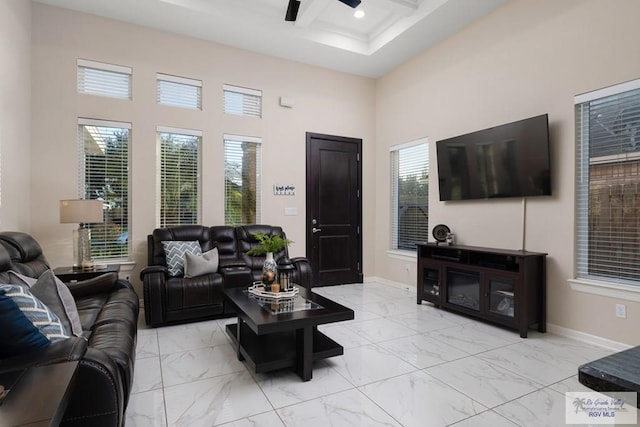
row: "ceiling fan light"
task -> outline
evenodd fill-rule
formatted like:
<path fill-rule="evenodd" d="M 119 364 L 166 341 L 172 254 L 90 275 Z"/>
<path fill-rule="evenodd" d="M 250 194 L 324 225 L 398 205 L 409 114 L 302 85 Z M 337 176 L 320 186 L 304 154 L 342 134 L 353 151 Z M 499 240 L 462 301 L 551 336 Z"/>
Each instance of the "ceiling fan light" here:
<path fill-rule="evenodd" d="M 361 0 L 338 0 L 341 2 L 353 8 L 356 8 L 361 2 Z"/>
<path fill-rule="evenodd" d="M 290 0 L 289 3 L 286 13 L 285 17 L 285 21 L 296 21 L 300 5 L 300 1 L 298 0 Z"/>

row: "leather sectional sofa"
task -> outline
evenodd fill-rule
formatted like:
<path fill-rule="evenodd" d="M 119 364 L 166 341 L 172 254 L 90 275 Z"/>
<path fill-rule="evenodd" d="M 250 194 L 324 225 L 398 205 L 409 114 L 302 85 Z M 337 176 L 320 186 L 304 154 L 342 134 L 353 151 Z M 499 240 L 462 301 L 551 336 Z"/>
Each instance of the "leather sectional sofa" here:
<path fill-rule="evenodd" d="M 55 342 L 42 351 L 0 359 L 0 372 L 9 372 L 29 367 L 68 361 L 78 361 L 78 368 L 72 387 L 68 405 L 61 422 L 62 426 L 124 426 L 124 415 L 132 385 L 136 345 L 139 298 L 129 282 L 119 279 L 115 273 L 107 273 L 93 279 L 67 284 L 76 304 L 82 328 L 82 335 Z M 18 232 L 2 232 L 0 236 L 0 283 L 9 283 L 11 270 L 32 278 L 37 278 L 50 267 L 40 246 L 30 235 Z"/>
<path fill-rule="evenodd" d="M 140 276 L 143 283 L 145 320 L 147 324 L 153 327 L 190 321 L 232 316 L 233 311 L 224 304 L 223 291 L 227 287 L 248 286 L 254 281 L 259 281 L 265 256 L 250 256 L 245 253 L 257 245 L 254 233 L 277 234 L 286 237 L 282 228 L 267 225 L 223 226 L 183 225 L 156 229 L 148 237 L 148 266 L 142 270 Z M 218 248 L 219 266 L 217 272 L 194 277 L 171 276 L 168 270 L 166 254 L 162 242 L 169 241 L 199 242 L 202 253 Z M 307 288 L 311 287 L 311 269 L 308 259 L 300 257 L 291 259 L 295 269 L 293 273 L 293 282 Z M 289 255 L 286 248 L 273 256 L 276 262 Z"/>

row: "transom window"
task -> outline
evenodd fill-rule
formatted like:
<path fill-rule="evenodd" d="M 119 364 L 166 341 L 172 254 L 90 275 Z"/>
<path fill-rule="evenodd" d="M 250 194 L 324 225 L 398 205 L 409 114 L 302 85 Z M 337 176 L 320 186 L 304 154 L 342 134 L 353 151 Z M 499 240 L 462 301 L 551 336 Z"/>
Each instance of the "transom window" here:
<path fill-rule="evenodd" d="M 126 99 L 132 99 L 132 90 L 131 86 L 132 74 L 132 69 L 128 67 L 81 59 L 77 59 L 77 89 L 79 93 Z"/>
<path fill-rule="evenodd" d="M 157 104 L 202 110 L 202 82 L 198 80 L 157 73 Z"/>
<path fill-rule="evenodd" d="M 225 84 L 223 88 L 224 100 L 224 113 L 229 114 L 261 118 L 262 116 L 262 91 Z"/>

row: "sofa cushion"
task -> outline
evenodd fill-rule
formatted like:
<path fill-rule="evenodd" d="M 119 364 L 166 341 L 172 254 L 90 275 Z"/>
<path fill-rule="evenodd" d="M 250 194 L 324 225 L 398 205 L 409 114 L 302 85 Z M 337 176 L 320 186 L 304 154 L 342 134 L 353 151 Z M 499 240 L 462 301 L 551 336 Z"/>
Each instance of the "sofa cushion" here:
<path fill-rule="evenodd" d="M 50 345 L 50 342 L 24 314 L 11 297 L 6 296 L 4 291 L 0 291 L 0 357 L 11 357 L 43 349 Z"/>
<path fill-rule="evenodd" d="M 211 273 L 216 273 L 218 270 L 219 259 L 218 254 L 218 249 L 215 248 L 210 251 L 206 252 L 201 255 L 194 255 L 189 253 L 185 253 L 185 257 L 184 276 L 188 278 L 191 277 L 195 277 Z"/>
<path fill-rule="evenodd" d="M 4 291 L 6 296 L 12 298 L 15 303 L 20 309 L 27 319 L 29 319 L 47 339 L 53 342 L 68 338 L 67 332 L 57 316 L 25 287 L 20 285 L 0 285 L 0 291 Z"/>
<path fill-rule="evenodd" d="M 67 332 L 75 336 L 82 336 L 82 329 L 75 301 L 68 287 L 53 274 L 52 270 L 47 270 L 36 280 L 12 271 L 9 273 L 18 280 L 18 283 L 11 282 L 15 284 L 24 284 L 29 286 L 31 293 L 35 296 L 57 315 Z"/>
<path fill-rule="evenodd" d="M 200 245 L 198 241 L 162 241 L 162 242 L 166 256 L 168 271 L 171 276 L 179 276 L 183 274 L 184 270 L 184 261 L 186 253 L 196 254 L 200 254 L 202 253 Z"/>

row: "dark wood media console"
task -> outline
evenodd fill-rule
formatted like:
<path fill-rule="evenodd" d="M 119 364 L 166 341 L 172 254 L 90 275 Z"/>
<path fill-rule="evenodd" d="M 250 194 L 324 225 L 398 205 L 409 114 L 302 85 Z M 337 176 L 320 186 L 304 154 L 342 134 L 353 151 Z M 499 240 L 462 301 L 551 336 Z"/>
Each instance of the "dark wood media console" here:
<path fill-rule="evenodd" d="M 417 304 L 427 301 L 440 307 L 475 317 L 518 330 L 521 337 L 526 338 L 529 327 L 535 323 L 539 332 L 546 332 L 546 253 L 477 247 L 458 245 L 437 245 L 433 243 L 417 245 L 418 267 Z"/>

